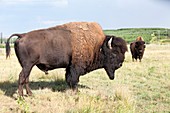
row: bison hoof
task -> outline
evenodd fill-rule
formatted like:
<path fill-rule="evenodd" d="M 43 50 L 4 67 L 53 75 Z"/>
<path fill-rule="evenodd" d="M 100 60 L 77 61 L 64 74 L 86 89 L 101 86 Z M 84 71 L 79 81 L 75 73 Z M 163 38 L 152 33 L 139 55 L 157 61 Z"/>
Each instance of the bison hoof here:
<path fill-rule="evenodd" d="M 32 96 L 33 95 L 32 92 L 28 92 L 27 94 L 28 96 Z"/>
<path fill-rule="evenodd" d="M 23 97 L 23 91 L 18 91 L 19 96 L 22 97 Z"/>
<path fill-rule="evenodd" d="M 76 95 L 78 92 L 79 92 L 77 87 L 73 89 L 72 87 L 72 94 Z"/>
<path fill-rule="evenodd" d="M 46 76 L 47 74 L 48 76 L 48 71 L 44 71 Z"/>
<path fill-rule="evenodd" d="M 78 88 L 77 85 L 70 85 L 70 87 L 74 93 L 77 93 L 78 92 Z"/>

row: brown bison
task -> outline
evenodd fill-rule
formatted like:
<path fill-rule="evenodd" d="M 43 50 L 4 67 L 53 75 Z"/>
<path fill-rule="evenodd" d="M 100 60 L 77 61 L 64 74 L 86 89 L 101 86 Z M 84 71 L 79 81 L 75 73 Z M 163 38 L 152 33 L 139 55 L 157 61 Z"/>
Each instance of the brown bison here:
<path fill-rule="evenodd" d="M 14 36 L 18 36 L 18 38 L 15 42 L 14 49 L 15 47 L 15 52 L 19 62 L 22 66 L 22 70 L 19 75 L 19 79 L 18 84 L 19 82 L 18 92 L 20 96 L 23 96 L 23 85 L 25 85 L 27 94 L 31 95 L 32 93 L 29 87 L 29 77 L 32 67 L 36 65 L 38 68 L 46 73 L 51 70 L 58 68 L 66 68 L 66 72 L 65 77 L 68 84 L 73 90 L 77 90 L 77 83 L 78 85 L 80 75 L 83 75 L 91 71 L 101 68 L 105 69 L 110 79 L 114 79 L 115 70 L 121 67 L 125 57 L 125 52 L 127 51 L 127 47 L 126 43 L 123 39 L 113 36 L 105 36 L 99 24 L 92 22 L 73 22 L 46 29 L 37 30 L 22 34 L 14 34 L 9 37 L 6 44 L 7 52 L 7 57 L 9 56 L 10 50 L 9 42 L 10 38 Z"/>
<path fill-rule="evenodd" d="M 145 49 L 146 45 L 145 47 L 145 43 L 141 37 L 139 38 L 137 38 L 136 41 L 132 42 L 130 45 L 130 49 L 132 56 L 132 60 L 133 62 L 135 58 L 136 60 L 136 62 L 138 58 L 139 59 L 140 63 L 143 56 Z"/>

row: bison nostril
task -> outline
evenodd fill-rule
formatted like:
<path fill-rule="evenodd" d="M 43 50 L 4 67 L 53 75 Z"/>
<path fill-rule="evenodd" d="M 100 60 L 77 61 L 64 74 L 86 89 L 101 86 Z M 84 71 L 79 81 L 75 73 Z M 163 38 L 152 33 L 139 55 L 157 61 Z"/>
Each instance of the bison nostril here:
<path fill-rule="evenodd" d="M 122 65 L 122 63 L 120 63 L 119 66 L 120 68 Z"/>

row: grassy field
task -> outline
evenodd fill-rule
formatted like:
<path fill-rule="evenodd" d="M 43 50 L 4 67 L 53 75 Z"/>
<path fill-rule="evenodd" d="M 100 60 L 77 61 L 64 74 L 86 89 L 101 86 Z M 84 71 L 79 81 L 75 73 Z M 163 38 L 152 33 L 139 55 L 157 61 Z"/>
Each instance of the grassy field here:
<path fill-rule="evenodd" d="M 18 75 L 21 69 L 14 52 L 9 60 L 5 60 L 4 50 L 0 50 L 0 113 L 13 113 L 17 112 L 21 113 L 25 112 L 30 113 L 72 113 L 170 113 L 170 45 L 155 45 L 151 44 L 146 46 L 146 50 L 142 62 L 132 62 L 131 58 L 130 51 L 126 53 L 126 58 L 124 63 L 122 67 L 116 71 L 116 76 L 115 80 L 111 81 L 108 77 L 103 69 L 97 70 L 85 75 L 85 76 L 80 77 L 79 87 L 79 91 L 77 94 L 73 94 L 71 90 L 69 90 L 65 82 L 64 77 L 65 69 L 60 69 L 54 70 L 49 72 L 49 75 L 46 75 L 35 67 L 33 69 L 30 76 L 30 86 L 32 90 L 34 95 L 31 97 L 23 97 L 26 99 L 19 98 L 17 95 L 17 85 Z"/>

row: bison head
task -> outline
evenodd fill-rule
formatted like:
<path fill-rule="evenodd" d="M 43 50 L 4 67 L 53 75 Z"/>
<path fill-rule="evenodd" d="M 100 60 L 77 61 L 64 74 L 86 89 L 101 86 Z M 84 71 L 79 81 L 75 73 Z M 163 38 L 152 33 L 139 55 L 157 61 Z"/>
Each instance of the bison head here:
<path fill-rule="evenodd" d="M 135 44 L 135 48 L 136 52 L 140 55 L 142 55 L 144 51 L 146 46 L 145 47 L 145 42 L 143 41 L 136 41 Z"/>
<path fill-rule="evenodd" d="M 110 79 L 113 80 L 114 78 L 114 76 L 115 70 L 121 67 L 123 62 L 124 62 L 125 54 L 125 53 L 127 50 L 127 46 L 125 41 L 121 38 L 113 36 L 106 36 L 106 38 L 103 45 L 103 50 L 102 48 L 104 55 L 104 62 L 103 64 L 104 68 L 106 71 Z"/>

